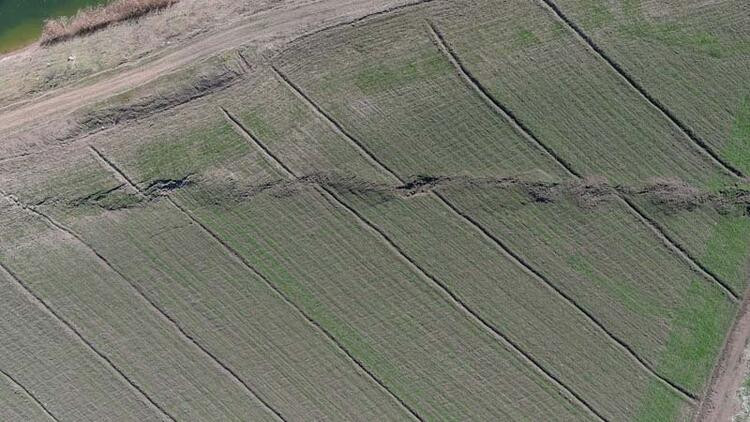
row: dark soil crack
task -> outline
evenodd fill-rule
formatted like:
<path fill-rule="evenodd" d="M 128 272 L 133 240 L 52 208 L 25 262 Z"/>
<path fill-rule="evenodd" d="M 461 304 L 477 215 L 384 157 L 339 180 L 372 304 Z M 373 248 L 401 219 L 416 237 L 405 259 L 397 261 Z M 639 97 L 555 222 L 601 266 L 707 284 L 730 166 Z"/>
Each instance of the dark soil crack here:
<path fill-rule="evenodd" d="M 115 210 L 139 206 L 189 187 L 195 186 L 211 194 L 215 202 L 227 201 L 231 203 L 251 200 L 258 195 L 267 194 L 277 198 L 297 195 L 308 187 L 323 186 L 341 194 L 357 196 L 372 204 L 410 198 L 441 190 L 513 190 L 524 195 L 523 204 L 541 206 L 550 205 L 564 201 L 572 201 L 582 209 L 592 209 L 616 199 L 618 195 L 635 200 L 643 200 L 652 207 L 666 214 L 694 211 L 703 207 L 709 207 L 723 215 L 739 215 L 750 216 L 750 188 L 739 185 L 732 185 L 713 191 L 701 189 L 679 180 L 656 180 L 640 185 L 631 186 L 609 183 L 602 179 L 594 178 L 556 182 L 532 181 L 514 177 L 495 178 L 481 177 L 434 175 L 418 175 L 407 178 L 403 184 L 390 184 L 363 179 L 353 175 L 331 172 L 327 173 L 313 173 L 290 179 L 281 179 L 255 184 L 251 184 L 228 177 L 222 179 L 201 177 L 191 174 L 172 179 L 157 179 L 142 183 L 142 196 L 129 191 L 124 184 L 67 200 L 48 195 L 35 206 L 57 206 L 61 204 L 70 207 L 95 206 L 109 210 Z"/>

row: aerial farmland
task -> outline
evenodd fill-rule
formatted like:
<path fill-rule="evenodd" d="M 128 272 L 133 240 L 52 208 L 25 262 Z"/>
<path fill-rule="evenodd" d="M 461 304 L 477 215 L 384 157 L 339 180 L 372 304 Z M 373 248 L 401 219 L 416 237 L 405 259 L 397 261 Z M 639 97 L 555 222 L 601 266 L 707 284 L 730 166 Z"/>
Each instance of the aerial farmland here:
<path fill-rule="evenodd" d="M 627 421 L 750 421 L 750 107 L 750 4 L 742 0 L 178 0 L 77 2 L 8 19 L 0 2 L 0 24 L 20 26 L 0 34 L 0 421 Z M 35 18 L 38 32 L 19 37 Z"/>

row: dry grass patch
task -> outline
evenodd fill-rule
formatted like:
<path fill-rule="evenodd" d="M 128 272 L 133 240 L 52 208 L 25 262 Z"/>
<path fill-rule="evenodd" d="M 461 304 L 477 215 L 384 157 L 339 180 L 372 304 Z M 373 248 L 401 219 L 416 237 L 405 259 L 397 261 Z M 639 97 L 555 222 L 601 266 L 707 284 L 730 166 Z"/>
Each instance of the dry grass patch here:
<path fill-rule="evenodd" d="M 80 35 L 99 30 L 111 24 L 139 17 L 153 11 L 169 7 L 180 0 L 117 0 L 108 4 L 79 10 L 74 17 L 59 17 L 46 20 L 41 38 L 41 45 L 49 45 Z"/>

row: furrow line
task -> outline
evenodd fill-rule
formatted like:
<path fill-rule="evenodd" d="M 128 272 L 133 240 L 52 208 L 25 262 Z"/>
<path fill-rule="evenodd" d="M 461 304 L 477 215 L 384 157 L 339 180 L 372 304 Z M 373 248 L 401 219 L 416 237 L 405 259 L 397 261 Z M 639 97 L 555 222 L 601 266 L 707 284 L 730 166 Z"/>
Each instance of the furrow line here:
<path fill-rule="evenodd" d="M 22 390 L 26 395 L 34 401 L 39 408 L 52 420 L 56 422 L 60 422 L 60 419 L 53 415 L 49 409 L 27 388 L 4 370 L 0 369 L 0 373 L 12 383 Z"/>
<path fill-rule="evenodd" d="M 569 395 L 569 400 L 580 406 L 600 420 L 605 421 L 607 420 L 599 413 L 581 396 L 575 392 L 532 356 L 526 352 L 515 342 L 495 327 L 467 305 L 445 284 L 427 272 L 413 259 L 406 254 L 388 235 L 340 198 L 331 188 L 318 184 L 316 187 L 323 197 L 335 208 L 343 209 L 353 216 L 360 226 L 381 240 L 384 245 L 416 274 L 425 281 L 442 296 L 445 300 L 462 313 L 471 321 L 490 335 L 508 349 L 514 352 L 528 365 L 558 388 L 563 393 Z M 284 169 L 287 175 L 296 179 L 299 177 L 282 162 L 273 155 L 266 146 L 239 123 L 235 121 L 245 134 L 252 139 L 254 144 L 263 151 L 266 158 L 275 161 L 270 164 Z M 337 126 L 336 122 L 331 122 Z M 399 178 L 394 173 L 394 177 Z"/>
<path fill-rule="evenodd" d="M 489 334 L 508 349 L 514 352 L 528 365 L 558 388 L 564 394 L 570 395 L 569 400 L 583 408 L 601 421 L 608 420 L 581 396 L 554 374 L 543 366 L 541 362 L 525 351 L 515 342 L 472 309 L 445 284 L 421 268 L 417 262 L 410 257 L 383 231 L 367 220 L 359 212 L 339 198 L 330 187 L 319 186 L 323 193 L 329 195 L 329 203 L 342 207 L 350 213 L 359 223 L 363 228 L 380 238 L 390 251 L 411 268 L 414 273 L 424 280 L 443 296 L 445 300 L 461 312 L 470 320 Z"/>
<path fill-rule="evenodd" d="M 657 237 L 661 239 L 664 244 L 672 248 L 674 252 L 684 260 L 692 264 L 693 269 L 705 277 L 715 282 L 727 296 L 735 302 L 740 302 L 739 295 L 727 283 L 723 281 L 713 272 L 708 268 L 701 264 L 685 249 L 669 236 L 669 235 L 657 222 L 638 207 L 633 201 L 626 197 L 618 194 L 618 196 L 631 212 L 633 215 L 637 216 L 640 221 L 651 229 Z"/>
<path fill-rule="evenodd" d="M 185 339 L 196 347 L 223 372 L 227 375 L 236 383 L 245 390 L 248 395 L 257 401 L 270 413 L 279 420 L 286 421 L 286 419 L 264 399 L 245 381 L 232 369 L 204 346 L 197 342 L 194 337 L 185 331 L 178 323 L 175 319 L 162 310 L 155 302 L 151 301 L 141 289 L 108 263 L 104 257 L 100 257 L 111 268 L 130 284 L 138 293 L 144 299 L 167 320 Z M 107 164 L 106 168 L 111 172 L 119 179 L 126 181 L 129 187 L 136 190 L 142 196 L 146 197 L 142 190 L 118 167 L 98 150 L 94 146 L 89 146 L 90 150 L 101 159 L 102 162 Z M 166 199 L 174 206 L 184 213 L 185 212 L 172 198 L 167 196 Z M 193 222 L 198 223 L 189 214 L 188 216 Z M 99 256 L 98 252 L 94 252 Z"/>
<path fill-rule="evenodd" d="M 366 378 L 377 385 L 413 418 L 420 421 L 425 421 L 418 413 L 407 404 L 381 380 L 371 371 L 365 367 L 363 363 L 349 352 L 330 332 L 310 317 L 275 287 L 261 274 L 230 247 L 226 245 L 229 250 L 259 277 L 287 303 L 291 306 L 313 326 L 324 334 L 361 372 Z M 266 161 L 287 177 L 294 180 L 298 178 L 296 174 L 271 152 L 269 148 L 255 136 L 224 108 L 220 107 L 221 112 L 227 121 L 239 135 L 260 151 Z M 223 243 L 219 238 L 217 240 Z"/>
<path fill-rule="evenodd" d="M 537 138 L 531 130 L 520 122 L 507 107 L 503 106 L 492 94 L 488 92 L 477 78 L 473 76 L 460 59 L 456 53 L 447 43 L 444 37 L 431 22 L 429 26 L 435 40 L 442 52 L 446 54 L 464 80 L 472 86 L 474 90 L 498 107 L 492 107 L 496 112 L 500 112 L 524 138 L 534 140 L 534 144 L 540 147 L 574 178 L 582 179 L 581 174 L 575 170 L 552 150 Z M 714 273 L 700 263 L 661 228 L 655 220 L 647 216 L 620 193 L 614 193 L 623 203 L 628 211 L 657 235 L 657 238 L 689 265 L 700 273 L 707 279 L 715 284 L 734 302 L 739 302 L 738 295 L 729 288 L 727 283 L 722 280 Z"/>
<path fill-rule="evenodd" d="M 129 177 L 122 172 L 105 156 L 96 148 L 89 144 L 89 149 L 92 154 L 100 163 L 104 168 L 108 169 L 115 178 L 141 198 L 145 198 L 145 195 Z"/>
<path fill-rule="evenodd" d="M 435 191 L 435 195 L 443 199 L 443 203 L 453 212 L 459 215 L 465 220 L 469 221 L 481 232 L 484 237 L 494 243 L 504 255 L 508 259 L 551 290 L 582 315 L 606 337 L 634 360 L 639 367 L 682 398 L 692 403 L 697 403 L 698 397 L 655 371 L 647 361 L 643 358 L 628 344 L 611 331 L 590 312 L 580 305 L 572 297 L 556 286 L 544 275 L 533 267 L 526 260 L 511 249 L 501 240 L 487 230 L 471 216 L 461 211 L 439 193 Z"/>
<path fill-rule="evenodd" d="M 712 161 L 726 172 L 738 178 L 745 178 L 743 172 L 721 157 L 716 153 L 690 128 L 683 122 L 670 110 L 652 95 L 638 82 L 618 63 L 593 41 L 593 39 L 565 14 L 553 0 L 539 0 L 539 4 L 543 6 L 568 28 L 582 41 L 602 60 L 648 103 L 656 109 L 687 137 L 696 147 L 709 157 Z"/>
<path fill-rule="evenodd" d="M 581 176 L 578 172 L 552 149 L 538 139 L 515 115 L 511 110 L 497 100 L 479 81 L 468 69 L 459 58 L 457 54 L 449 44 L 447 43 L 443 34 L 432 22 L 428 21 L 427 23 L 434 42 L 438 48 L 454 67 L 459 75 L 470 88 L 494 111 L 505 118 L 516 131 L 518 133 L 538 148 L 560 166 L 570 175 L 581 178 Z"/>
<path fill-rule="evenodd" d="M 308 106 L 313 113 L 329 125 L 339 135 L 347 140 L 363 158 L 376 168 L 389 175 L 401 184 L 405 184 L 405 180 L 401 178 L 383 162 L 373 155 L 365 146 L 349 133 L 334 119 L 329 115 L 316 103 L 309 97 L 293 82 L 284 74 L 271 64 L 270 67 L 279 81 L 299 99 Z"/>
<path fill-rule="evenodd" d="M 270 164 L 287 177 L 291 179 L 297 179 L 297 177 L 292 170 L 288 167 L 269 150 L 262 142 L 240 123 L 238 119 L 231 114 L 223 107 L 219 107 L 226 121 L 231 125 L 235 132 L 258 150 L 264 157 L 265 161 Z"/>
<path fill-rule="evenodd" d="M 556 286 L 545 276 L 539 271 L 534 268 L 519 255 L 514 252 L 498 238 L 484 228 L 470 216 L 463 213 L 452 205 L 444 201 L 455 212 L 463 215 L 464 219 L 473 221 L 475 226 L 487 237 L 491 239 L 506 254 L 516 263 L 555 292 L 571 306 L 581 313 L 603 333 L 636 361 L 641 368 L 684 399 L 695 404 L 699 398 L 694 394 L 660 374 L 627 343 L 612 332 L 591 313 L 578 303 L 570 296 Z M 581 175 L 551 149 L 547 146 L 506 107 L 497 100 L 466 67 L 452 48 L 446 41 L 444 36 L 433 23 L 429 22 L 430 31 L 437 45 L 450 61 L 465 82 L 510 123 L 521 135 L 530 140 L 550 157 L 571 176 L 581 180 Z M 652 231 L 664 242 L 666 246 L 677 253 L 679 257 L 687 261 L 693 268 L 704 269 L 701 265 L 688 254 L 662 230 L 658 227 L 653 219 L 648 218 L 618 192 L 615 196 L 625 204 L 627 209 Z M 720 287 L 732 299 L 736 300 L 736 295 L 726 287 L 725 283 L 707 271 L 700 272 Z"/>
<path fill-rule="evenodd" d="M 326 329 L 316 321 L 309 316 L 300 308 L 295 304 L 279 289 L 273 285 L 271 281 L 262 274 L 234 249 L 195 217 L 185 208 L 168 196 L 168 200 L 178 209 L 187 216 L 205 232 L 212 237 L 237 259 L 257 277 L 260 279 L 280 297 L 286 304 L 290 306 L 314 328 L 323 333 L 332 344 L 358 368 L 369 378 L 377 383 L 382 388 L 391 393 L 383 383 L 354 356 Z M 401 400 L 397 398 L 398 401 L 408 409 L 411 416 L 417 420 L 425 421 L 405 405 Z"/>
<path fill-rule="evenodd" d="M 0 268 L 16 285 L 27 298 L 41 309 L 63 325 L 65 329 L 82 343 L 87 348 L 93 352 L 104 366 L 109 368 L 139 396 L 144 400 L 144 404 L 161 414 L 170 421 L 177 422 L 177 420 L 149 396 L 136 382 L 132 380 L 109 358 L 105 354 L 101 352 L 89 341 L 69 322 L 60 315 L 48 304 L 39 296 L 34 293 L 32 289 L 4 264 L 0 261 Z"/>
<path fill-rule="evenodd" d="M 477 221 L 461 211 L 449 200 L 443 195 L 435 191 L 428 193 L 434 197 L 453 214 L 480 233 L 487 240 L 492 244 L 507 258 L 528 274 L 548 287 L 584 316 L 608 338 L 627 353 L 644 370 L 665 385 L 682 398 L 691 402 L 695 402 L 697 397 L 659 374 L 623 340 L 610 331 L 589 312 L 561 290 L 490 232 Z M 564 169 L 574 177 L 579 177 L 577 173 L 551 150 L 542 143 L 516 119 L 511 114 L 505 113 L 506 108 L 492 97 L 466 69 L 448 47 L 442 36 L 433 25 L 428 24 L 439 47 L 470 85 L 497 111 L 511 120 L 515 127 L 542 150 L 548 154 Z M 342 135 L 362 155 L 382 171 L 386 172 L 403 184 L 404 180 L 380 161 L 355 138 L 344 129 L 284 75 L 274 67 L 274 71 L 281 80 L 320 117 L 324 119 Z"/>
<path fill-rule="evenodd" d="M 274 414 L 281 420 L 284 420 L 276 411 L 269 407 L 255 394 L 253 390 L 211 352 L 195 340 L 195 338 L 184 330 L 173 317 L 172 317 L 155 302 L 149 298 L 147 294 L 135 283 L 122 272 L 110 263 L 108 259 L 98 252 L 95 248 L 76 233 L 50 217 L 34 208 L 21 203 L 16 199 L 10 196 L 16 204 L 45 220 L 52 226 L 68 234 L 88 249 L 108 268 L 117 274 L 134 292 L 136 296 L 143 300 L 169 325 L 173 328 L 184 341 L 194 346 L 210 360 L 216 367 L 249 393 L 249 395 L 257 400 L 265 407 Z M 133 186 L 129 179 L 126 179 L 131 186 Z"/>
<path fill-rule="evenodd" d="M 249 74 L 253 67 L 242 53 L 240 50 L 236 50 L 236 55 L 238 56 L 239 60 L 239 64 L 244 74 Z"/>

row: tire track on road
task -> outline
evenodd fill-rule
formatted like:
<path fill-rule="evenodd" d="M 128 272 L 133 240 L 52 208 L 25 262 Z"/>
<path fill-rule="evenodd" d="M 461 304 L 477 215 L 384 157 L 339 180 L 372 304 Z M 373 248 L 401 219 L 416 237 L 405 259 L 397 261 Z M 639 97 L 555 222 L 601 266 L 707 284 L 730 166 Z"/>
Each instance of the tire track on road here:
<path fill-rule="evenodd" d="M 55 416 L 51 412 L 33 393 L 32 391 L 27 388 L 8 373 L 0 369 L 0 374 L 1 374 L 25 393 L 29 397 L 30 397 L 35 404 L 54 422 L 61 422 L 60 419 Z"/>

